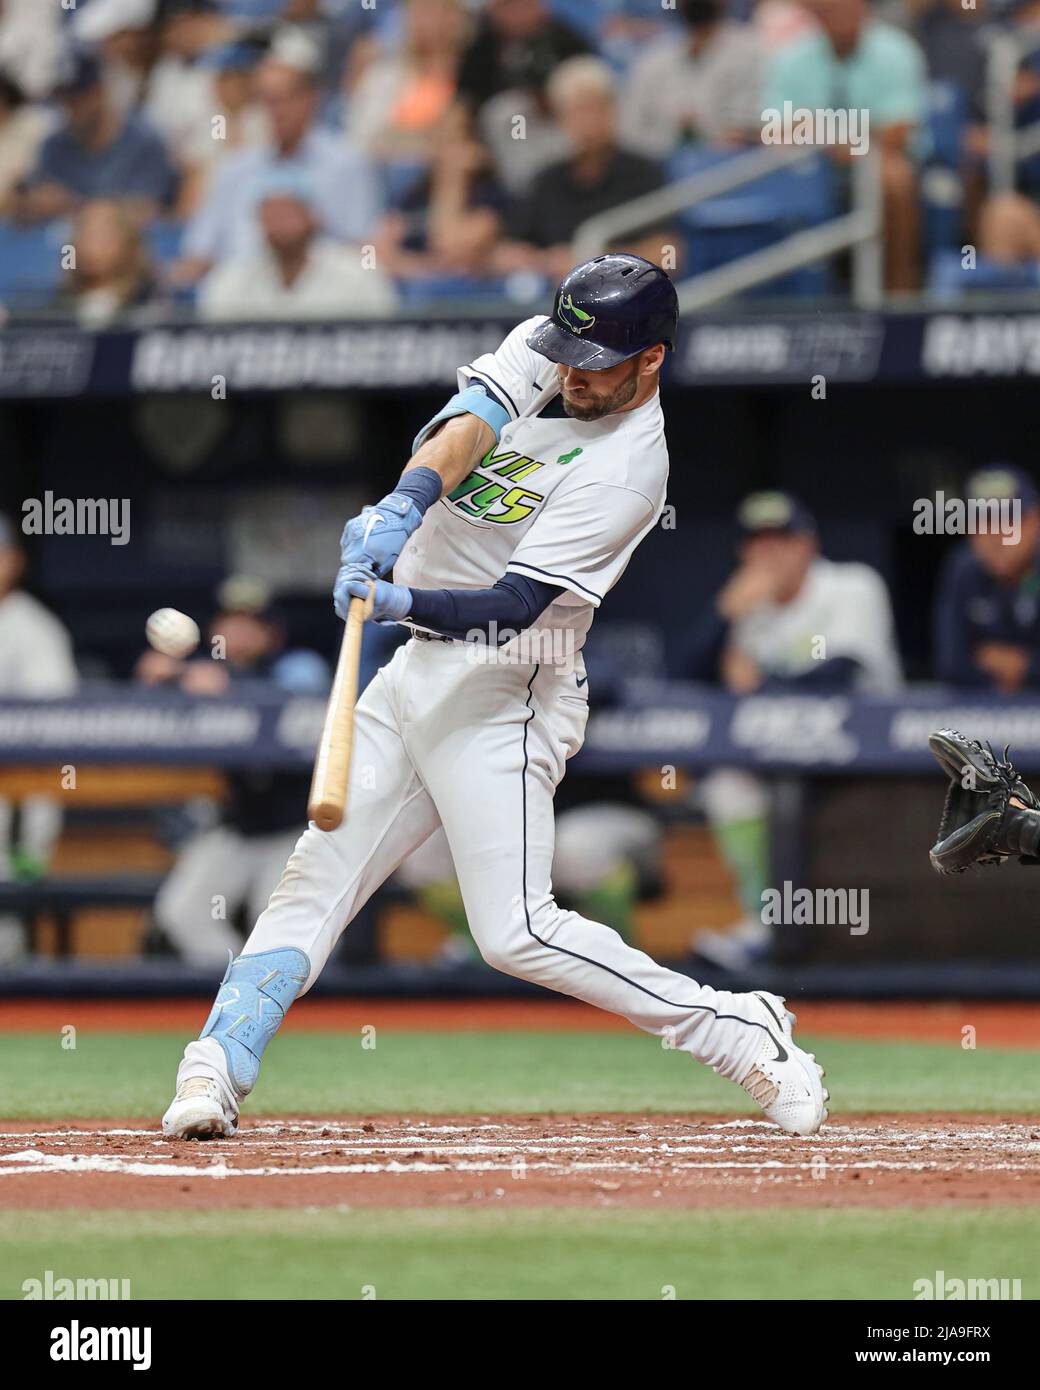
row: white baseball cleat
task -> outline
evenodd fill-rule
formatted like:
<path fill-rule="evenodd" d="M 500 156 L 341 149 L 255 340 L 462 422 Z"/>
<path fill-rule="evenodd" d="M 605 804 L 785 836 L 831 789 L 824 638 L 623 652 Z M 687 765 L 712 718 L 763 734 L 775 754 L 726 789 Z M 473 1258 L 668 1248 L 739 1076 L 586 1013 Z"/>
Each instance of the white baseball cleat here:
<path fill-rule="evenodd" d="M 757 992 L 753 995 L 764 1007 L 766 1024 L 761 1051 L 740 1085 L 762 1108 L 767 1118 L 786 1131 L 803 1136 L 815 1135 L 829 1115 L 826 1106 L 829 1094 L 822 1081 L 825 1072 L 813 1055 L 805 1052 L 793 1042 L 792 1029 L 796 1016 L 785 1008 L 785 1002 L 780 996 Z"/>
<path fill-rule="evenodd" d="M 235 1136 L 239 1111 L 216 1080 L 201 1076 L 187 1078 L 179 1084 L 176 1094 L 162 1120 L 162 1133 L 169 1138 L 199 1140 Z"/>

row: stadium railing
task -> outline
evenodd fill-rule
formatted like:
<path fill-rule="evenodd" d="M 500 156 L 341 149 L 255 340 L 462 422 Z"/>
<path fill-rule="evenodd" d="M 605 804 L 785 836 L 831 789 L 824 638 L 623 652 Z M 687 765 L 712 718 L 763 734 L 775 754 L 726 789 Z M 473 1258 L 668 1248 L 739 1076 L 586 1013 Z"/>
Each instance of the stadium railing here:
<path fill-rule="evenodd" d="M 1040 153 L 1040 119 L 1019 129 L 1015 128 L 1015 78 L 1022 60 L 1040 49 L 1040 33 L 1029 35 L 997 34 L 990 41 L 987 65 L 986 92 L 987 119 L 990 128 L 989 177 L 991 191 L 995 193 L 1008 192 L 1014 190 L 1019 163 Z"/>
<path fill-rule="evenodd" d="M 877 157 L 869 153 L 852 160 L 852 209 L 814 226 L 797 230 L 774 244 L 679 282 L 677 287 L 683 312 L 704 308 L 846 250 L 852 251 L 852 299 L 859 308 L 876 308 L 882 300 L 881 215 L 880 167 Z M 746 188 L 781 169 L 791 170 L 819 158 L 818 146 L 761 149 L 692 174 L 656 192 L 630 201 L 584 222 L 576 233 L 575 250 L 578 260 L 599 254 L 616 238 L 663 219 L 687 212 L 725 194 Z"/>

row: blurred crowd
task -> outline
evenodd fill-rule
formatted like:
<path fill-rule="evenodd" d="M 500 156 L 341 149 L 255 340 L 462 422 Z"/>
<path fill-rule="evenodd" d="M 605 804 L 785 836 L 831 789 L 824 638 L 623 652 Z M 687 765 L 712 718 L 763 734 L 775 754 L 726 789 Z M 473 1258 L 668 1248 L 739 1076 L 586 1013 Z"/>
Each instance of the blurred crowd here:
<path fill-rule="evenodd" d="M 728 0 L 101 0 L 0 0 L 0 255 L 11 267 L 41 245 L 62 262 L 53 305 L 90 326 L 192 304 L 206 317 L 365 316 L 485 284 L 520 300 L 537 296 L 574 261 L 574 233 L 589 218 L 656 190 L 691 167 L 690 152 L 718 154 L 760 145 L 767 108 L 867 109 L 872 146 L 881 156 L 886 284 L 895 291 L 920 286 L 926 257 L 922 172 L 939 158 L 960 189 L 954 241 L 963 235 L 996 265 L 1040 265 L 1040 214 L 1026 160 L 1020 190 L 987 194 L 986 55 L 994 34 L 1040 35 L 1038 0 Z M 618 243 L 682 271 L 691 230 L 672 215 L 631 228 Z M 1014 94 L 1022 126 L 1040 117 L 1040 53 L 1023 55 Z M 845 197 L 854 155 L 848 145 L 828 148 L 840 199 Z"/>

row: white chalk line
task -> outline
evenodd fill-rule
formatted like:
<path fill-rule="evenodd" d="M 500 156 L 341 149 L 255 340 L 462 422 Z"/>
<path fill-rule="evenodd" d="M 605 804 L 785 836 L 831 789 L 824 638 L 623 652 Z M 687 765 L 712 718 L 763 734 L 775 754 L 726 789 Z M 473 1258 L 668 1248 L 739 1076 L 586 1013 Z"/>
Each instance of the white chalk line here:
<path fill-rule="evenodd" d="M 459 1161 L 450 1164 L 424 1161 L 349 1162 L 298 1167 L 235 1167 L 220 1158 L 207 1165 L 174 1164 L 97 1155 L 56 1155 L 30 1150 L 4 1155 L 0 1176 L 58 1173 L 101 1173 L 156 1178 L 227 1180 L 232 1178 L 377 1174 L 514 1173 L 516 1161 L 503 1163 Z M 524 1170 L 552 1174 L 602 1171 L 647 1174 L 655 1178 L 688 1171 L 765 1171 L 796 1174 L 814 1171 L 815 1163 L 772 1160 L 745 1162 L 731 1160 L 670 1162 L 665 1170 L 656 1170 L 639 1163 L 589 1160 L 565 1162 L 525 1161 Z M 929 1172 L 964 1171 L 963 1165 L 934 1162 L 900 1162 L 892 1160 L 874 1159 L 853 1163 L 827 1163 L 828 1171 L 888 1171 Z M 982 1171 L 1023 1172 L 1034 1171 L 1028 1166 L 1005 1163 L 985 1164 Z"/>
<path fill-rule="evenodd" d="M 765 1120 L 741 1119 L 702 1125 L 686 1120 L 690 1132 L 641 1128 L 533 1136 L 512 1125 L 483 1122 L 450 1125 L 416 1124 L 384 1135 L 356 1124 L 315 1121 L 252 1123 L 236 1138 L 206 1144 L 214 1159 L 206 1165 L 162 1160 L 183 1149 L 150 1129 L 81 1129 L 9 1131 L 0 1133 L 0 1145 L 28 1140 L 33 1145 L 0 1154 L 0 1176 L 101 1173 L 170 1179 L 430 1173 L 514 1174 L 519 1160 L 527 1171 L 556 1174 L 609 1171 L 648 1175 L 657 1180 L 692 1171 L 755 1172 L 781 1178 L 816 1171 L 822 1158 L 829 1172 L 862 1171 L 1035 1173 L 1038 1165 L 1023 1160 L 1040 1150 L 1029 1124 L 1001 1123 L 951 1131 L 947 1128 L 907 1132 L 870 1125 L 834 1125 L 808 1140 L 785 1136 Z M 65 1149 L 69 1141 L 104 1143 L 113 1139 L 133 1139 L 153 1150 L 126 1154 L 45 1153 L 40 1146 Z M 295 1160 L 284 1165 L 239 1166 L 226 1160 L 258 1149 L 270 1158 Z M 786 1141 L 807 1154 L 805 1160 L 753 1156 Z M 963 1145 L 980 1143 L 991 1150 L 947 1162 Z M 300 1160 L 325 1158 L 339 1153 L 342 1161 L 300 1164 Z M 595 1156 L 601 1149 L 609 1149 L 609 1159 Z M 930 1150 L 939 1152 L 932 1158 L 916 1157 Z M 871 1157 L 855 1157 L 868 1147 Z M 393 1156 L 407 1150 L 406 1159 Z"/>

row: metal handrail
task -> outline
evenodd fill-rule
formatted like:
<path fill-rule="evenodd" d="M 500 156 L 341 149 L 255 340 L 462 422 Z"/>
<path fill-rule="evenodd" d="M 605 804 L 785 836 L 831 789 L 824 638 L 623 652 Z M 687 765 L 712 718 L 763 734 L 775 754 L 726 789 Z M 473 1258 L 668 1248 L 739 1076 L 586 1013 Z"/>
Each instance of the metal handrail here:
<path fill-rule="evenodd" d="M 853 250 L 852 296 L 859 307 L 875 307 L 882 301 L 881 206 L 879 156 L 869 153 L 852 159 L 853 210 L 821 225 L 796 232 L 767 248 L 745 255 L 715 269 L 687 278 L 676 285 L 682 310 L 703 308 L 845 249 Z M 779 168 L 794 166 L 819 156 L 820 146 L 765 147 L 676 181 L 655 192 L 636 198 L 584 221 L 575 232 L 576 260 L 585 260 L 602 252 L 618 237 L 747 184 Z"/>
<path fill-rule="evenodd" d="M 990 132 L 990 145 L 988 161 L 990 189 L 994 192 L 1011 192 L 1014 188 L 1018 161 L 1040 151 L 1040 122 L 1015 130 L 1014 80 L 1023 58 L 1040 49 L 1040 32 L 1032 35 L 997 35 L 990 39 L 986 73 L 986 111 Z"/>

